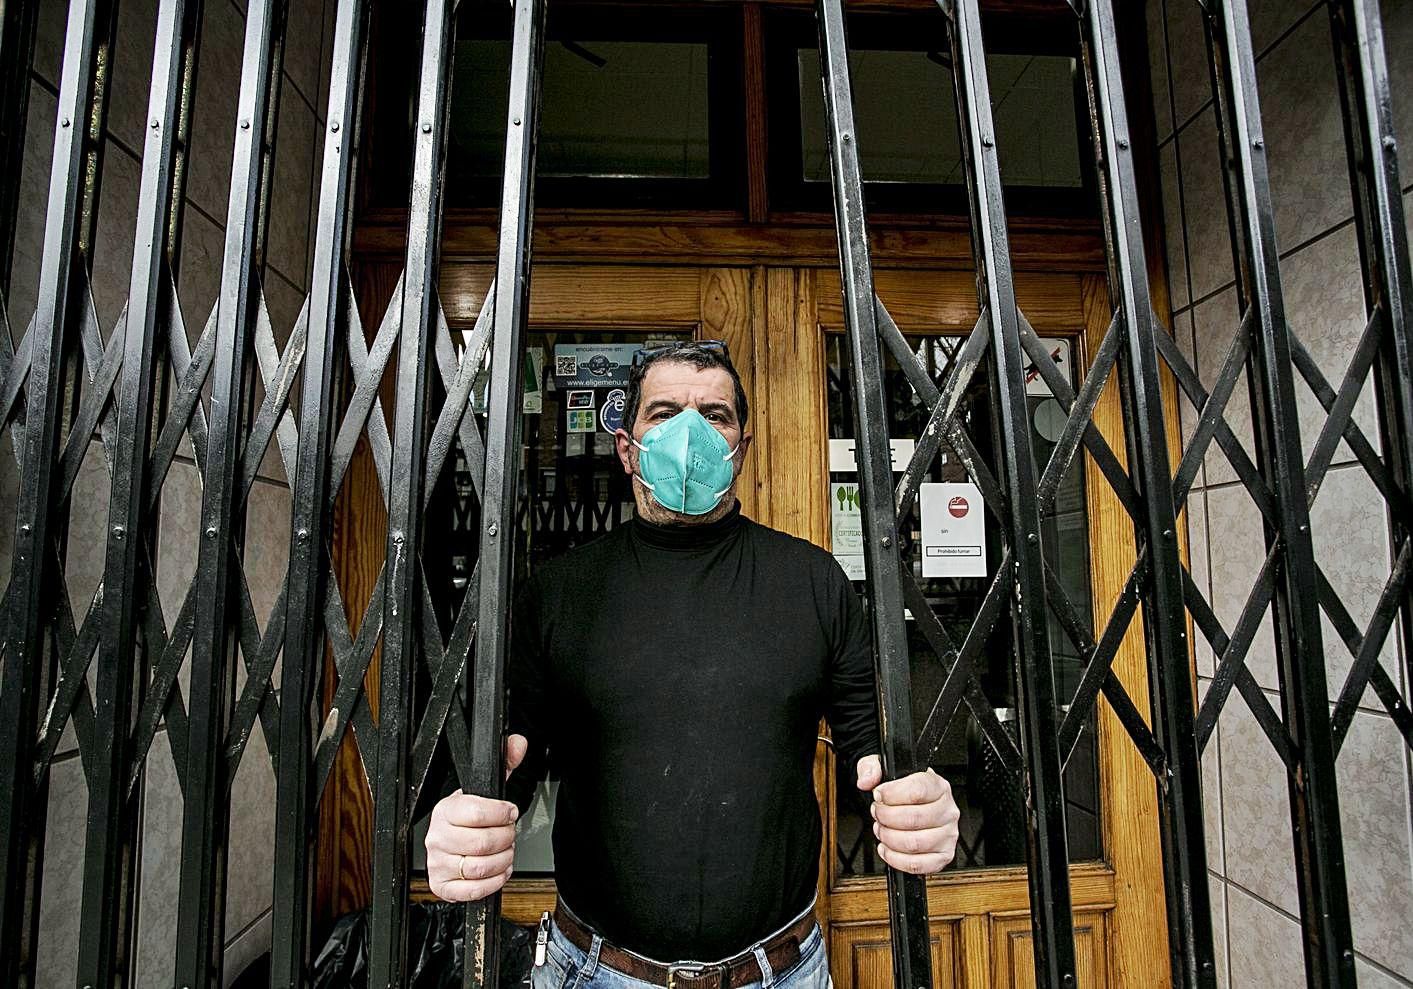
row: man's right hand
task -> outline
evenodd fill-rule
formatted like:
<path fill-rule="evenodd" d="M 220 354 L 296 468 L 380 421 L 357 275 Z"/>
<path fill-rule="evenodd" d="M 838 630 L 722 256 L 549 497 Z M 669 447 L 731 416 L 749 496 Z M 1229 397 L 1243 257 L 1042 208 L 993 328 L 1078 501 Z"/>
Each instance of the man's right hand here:
<path fill-rule="evenodd" d="M 511 876 L 518 810 L 512 802 L 465 794 L 457 791 L 438 802 L 433 811 L 425 840 L 429 886 L 435 895 L 447 901 L 464 902 L 480 900 L 499 890 Z M 505 744 L 505 773 L 507 778 L 523 759 L 529 745 L 523 735 L 508 735 Z"/>

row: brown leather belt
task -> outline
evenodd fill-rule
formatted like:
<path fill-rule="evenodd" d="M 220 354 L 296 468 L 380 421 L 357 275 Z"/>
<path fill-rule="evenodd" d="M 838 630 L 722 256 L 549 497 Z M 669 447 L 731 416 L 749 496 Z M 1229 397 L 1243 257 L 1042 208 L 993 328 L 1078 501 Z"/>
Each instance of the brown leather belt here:
<path fill-rule="evenodd" d="M 670 989 L 736 989 L 763 980 L 763 975 L 753 952 L 746 952 L 718 962 L 664 965 L 619 948 L 604 940 L 600 947 L 599 962 L 630 977 Z M 815 923 L 814 913 L 810 911 L 788 928 L 775 935 L 762 945 L 773 972 L 778 974 L 793 966 L 800 956 L 800 946 L 812 930 Z M 579 922 L 560 904 L 556 903 L 554 922 L 570 941 L 586 953 L 591 950 L 593 933 Z"/>

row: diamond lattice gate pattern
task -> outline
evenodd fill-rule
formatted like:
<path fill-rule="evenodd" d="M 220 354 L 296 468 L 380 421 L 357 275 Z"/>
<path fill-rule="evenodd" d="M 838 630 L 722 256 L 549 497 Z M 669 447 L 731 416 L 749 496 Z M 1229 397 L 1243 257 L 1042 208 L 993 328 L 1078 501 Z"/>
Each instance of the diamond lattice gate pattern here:
<path fill-rule="evenodd" d="M 347 253 L 370 4 L 337 4 L 309 291 L 283 348 L 273 334 L 262 274 L 287 13 L 284 2 L 253 0 L 246 10 L 218 299 L 191 348 L 173 259 L 180 236 L 201 3 L 165 0 L 158 7 L 128 302 L 114 328 L 101 327 L 89 288 L 98 159 L 118 10 L 114 4 L 88 0 L 70 5 L 65 36 L 38 307 L 25 332 L 2 334 L 5 419 L 20 480 L 13 562 L 5 601 L 3 834 L 0 982 L 33 985 L 49 767 L 65 731 L 75 734 L 88 789 L 78 984 L 123 984 L 133 963 L 140 779 L 159 727 L 170 746 L 182 800 L 174 981 L 186 986 L 221 984 L 231 782 L 257 731 L 277 779 L 272 978 L 280 986 L 307 983 L 312 825 L 338 749 L 351 729 L 374 797 L 370 974 L 379 986 L 403 983 L 410 820 L 438 739 L 444 731 L 463 787 L 495 794 L 502 774 L 499 735 L 510 544 L 515 484 L 519 364 L 528 290 L 534 140 L 545 3 L 525 0 L 516 9 L 506 189 L 496 284 L 472 333 L 454 343 L 435 293 L 454 10 L 450 3 L 427 4 L 416 103 L 406 259 L 397 289 L 375 333 L 366 335 L 351 294 Z M 456 441 L 472 465 L 485 533 L 478 571 L 448 636 L 437 627 L 417 557 L 424 504 Z M 389 521 L 385 560 L 367 611 L 351 624 L 328 553 L 331 504 L 360 442 L 371 449 Z M 245 553 L 246 506 L 264 458 L 273 447 L 292 486 L 288 562 L 262 628 L 254 609 Z M 153 512 L 180 449 L 201 471 L 197 565 L 174 613 L 164 613 L 157 591 Z M 65 584 L 65 532 L 71 515 L 87 509 L 73 497 L 75 479 L 92 437 L 100 441 L 110 483 L 102 580 L 90 601 L 71 611 Z M 38 5 L 5 6 L 4 64 L 28 63 Z M 495 902 L 468 912 L 472 983 L 494 955 Z M 469 412 L 472 381 L 488 360 L 495 366 L 486 431 Z M 313 701 L 327 649 L 337 673 L 327 716 L 317 717 Z M 25 104 L 6 89 L 7 133 L 23 125 Z M 414 705 L 411 687 L 417 666 L 431 676 L 431 696 Z M 376 720 L 364 677 L 380 649 Z M 396 381 L 390 418 L 379 393 L 387 374 Z M 153 399 L 169 377 L 165 404 Z"/>
<path fill-rule="evenodd" d="M 971 213 L 980 318 L 941 382 L 933 380 L 873 291 L 842 6 L 839 0 L 817 0 L 845 314 L 850 342 L 867 559 L 885 724 L 884 764 L 889 776 L 923 768 L 958 705 L 965 703 L 1002 764 L 1021 766 L 1025 786 L 1028 872 L 1037 982 L 1049 987 L 1077 985 L 1060 772 L 1096 703 L 1106 702 L 1153 773 L 1158 796 L 1173 983 L 1185 986 L 1217 985 L 1200 795 L 1200 754 L 1234 688 L 1254 715 L 1287 771 L 1309 986 L 1354 985 L 1354 959 L 1340 828 L 1337 755 L 1359 700 L 1371 686 L 1411 746 L 1413 718 L 1380 654 L 1400 615 L 1406 663 L 1413 603 L 1408 577 L 1413 491 L 1409 259 L 1377 2 L 1330 4 L 1366 287 L 1367 327 L 1343 381 L 1332 387 L 1286 324 L 1246 3 L 1204 3 L 1238 275 L 1241 324 L 1211 393 L 1153 314 L 1133 155 L 1111 0 L 1075 1 L 1105 222 L 1112 321 L 1077 392 L 1057 370 L 1015 298 L 978 0 L 940 0 L 938 37 L 947 37 Z M 919 484 L 945 441 L 959 455 L 1003 533 L 1000 571 L 962 641 L 949 636 L 899 555 L 897 533 L 918 508 Z M 1039 524 L 1068 465 L 1083 450 L 1132 519 L 1137 549 L 1128 581 L 1095 639 L 1043 555 Z M 1176 522 L 1202 459 L 1215 440 L 1261 511 L 1268 556 L 1235 628 L 1224 628 L 1180 557 Z M 1314 559 L 1309 511 L 1340 440 L 1347 440 L 1385 498 L 1394 540 L 1392 567 L 1370 626 L 1360 629 Z M 881 368 L 884 347 L 905 371 L 932 419 L 896 489 L 892 483 Z M 927 903 L 918 879 L 889 874 L 896 986 L 928 985 Z M 1004 620 L 1011 623 L 1021 745 L 1017 748 L 984 699 L 975 668 L 982 649 Z M 906 606 L 948 673 L 923 725 L 912 725 L 906 637 L 901 631 Z M 1025 374 L 1036 369 L 1069 417 L 1047 462 L 1035 461 L 1026 422 Z M 997 460 L 985 463 L 957 415 L 960 398 L 975 375 L 989 376 Z M 1118 647 L 1132 625 L 1141 623 L 1150 668 L 1148 701 L 1130 696 L 1110 669 Z M 1275 710 L 1244 663 L 1266 614 L 1274 616 L 1282 711 Z M 1058 697 L 1044 622 L 1052 611 L 1087 664 L 1074 696 Z M 1161 401 L 1163 381 L 1175 381 L 1201 415 L 1176 464 L 1171 463 Z M 1322 611 L 1355 658 L 1331 715 L 1320 639 Z M 1295 410 L 1294 376 L 1303 377 L 1328 413 L 1310 459 L 1303 457 Z M 1123 398 L 1125 450 L 1115 451 L 1091 421 L 1101 392 L 1113 376 Z M 1237 440 L 1223 415 L 1244 369 L 1256 426 L 1254 459 Z M 1194 705 L 1188 619 L 1220 658 L 1212 688 Z M 1352 419 L 1354 403 L 1372 371 L 1378 384 L 1381 455 Z"/>
<path fill-rule="evenodd" d="M 77 985 L 130 985 L 138 954 L 139 882 L 156 847 L 144 832 L 144 781 L 160 748 L 176 779 L 179 879 L 169 964 L 174 985 L 220 985 L 231 869 L 231 793 L 243 760 L 267 758 L 274 778 L 272 986 L 308 983 L 314 828 L 339 749 L 353 741 L 372 796 L 370 985 L 405 982 L 410 819 L 443 739 L 465 790 L 498 794 L 520 425 L 519 386 L 529 291 L 535 148 L 546 0 L 516 2 L 496 277 L 473 331 L 453 337 L 438 301 L 437 271 L 457 3 L 445 0 L 407 7 L 423 26 L 409 118 L 407 243 L 398 285 L 375 326 L 361 320 L 348 270 L 372 0 L 330 2 L 328 79 L 311 87 L 321 155 L 313 175 L 307 273 L 288 334 L 271 315 L 277 285 L 270 273 L 278 126 L 287 86 L 295 3 L 249 0 L 230 58 L 239 62 L 230 129 L 203 135 L 191 117 L 198 72 L 220 40 L 205 35 L 213 0 L 160 0 L 140 30 L 152 54 L 136 103 L 119 101 L 113 54 L 123 21 L 117 0 L 70 0 L 58 63 L 33 318 L 0 331 L 0 402 L 13 531 L 0 621 L 0 983 L 35 986 L 54 775 L 60 754 L 76 750 L 87 804 L 61 826 L 82 831 Z M 1339 808 L 1339 753 L 1360 702 L 1371 690 L 1411 746 L 1413 720 L 1384 646 L 1400 636 L 1404 665 L 1413 653 L 1413 287 L 1377 0 L 1330 2 L 1368 320 L 1342 381 L 1329 381 L 1286 323 L 1245 0 L 1204 4 L 1238 280 L 1240 324 L 1210 391 L 1154 315 L 1112 0 L 1074 1 L 1103 207 L 1112 320 L 1077 391 L 1056 368 L 1015 300 L 979 0 L 941 0 L 935 30 L 957 97 L 981 317 L 939 381 L 919 363 L 873 287 L 841 0 L 816 0 L 841 265 L 887 770 L 893 776 L 924 766 L 954 713 L 965 703 L 998 761 L 1023 776 L 1036 980 L 1048 987 L 1076 987 L 1061 770 L 1097 704 L 1108 705 L 1155 776 L 1174 985 L 1216 986 L 1198 760 L 1226 703 L 1247 704 L 1286 770 L 1309 986 L 1355 985 Z M 918 510 L 920 483 L 944 442 L 959 455 L 1003 533 L 1002 566 L 965 636 L 953 638 L 899 559 L 897 532 Z M 1048 562 L 1037 532 L 1067 467 L 1087 457 L 1131 517 L 1137 548 L 1128 582 L 1095 637 Z M 1177 523 L 1203 458 L 1216 443 L 1261 514 L 1267 557 L 1235 625 L 1225 627 L 1181 560 Z M 1359 459 L 1385 501 L 1393 561 L 1371 621 L 1361 629 L 1315 560 L 1309 511 L 1341 442 Z M 7 0 L 0 9 L 0 285 L 9 298 L 22 195 L 21 167 L 39 22 L 64 4 Z M 480 520 L 479 552 L 463 602 L 443 629 L 419 564 L 426 499 L 460 452 L 469 466 Z M 352 617 L 329 554 L 332 506 L 360 446 L 370 451 L 388 527 L 368 606 Z M 136 192 L 125 293 L 115 306 L 93 289 L 104 255 L 98 193 L 111 115 L 130 121 Z M 896 986 L 930 985 L 925 888 L 918 877 L 889 874 Z M 932 415 L 908 468 L 893 486 L 880 369 L 886 348 Z M 290 484 L 286 554 L 275 577 L 256 556 L 252 495 L 272 459 Z M 988 639 L 1010 627 L 1020 744 L 985 702 L 976 668 Z M 947 675 L 922 724 L 912 722 L 904 612 L 919 624 Z M 195 476 L 190 573 L 157 550 L 158 506 L 192 471 Z M 1068 415 L 1050 459 L 1036 461 L 1025 424 L 1025 375 L 1035 367 Z M 205 317 L 186 302 L 183 244 L 215 226 L 216 303 Z M 495 985 L 497 903 L 468 908 L 466 985 Z M 986 461 L 956 411 L 975 377 L 986 377 L 998 458 Z M 1076 692 L 1060 697 L 1051 670 L 1048 609 L 1087 661 Z M 210 138 L 229 167 L 216 203 L 190 207 L 195 143 Z M 1122 639 L 1141 627 L 1151 694 L 1131 697 L 1110 670 Z M 1271 704 L 1245 664 L 1266 616 L 1275 629 L 1280 705 Z M 1296 378 L 1308 384 L 1326 416 L 1308 457 L 1296 427 Z M 1123 447 L 1117 450 L 1091 421 L 1102 390 L 1113 385 L 1123 397 Z M 1179 388 L 1201 416 L 1180 446 L 1162 414 L 1163 388 Z M 1326 623 L 1353 657 L 1345 683 L 1327 684 L 1321 640 Z M 1256 429 L 1248 451 L 1224 416 L 1244 376 Z M 1220 657 L 1211 688 L 1194 700 L 1191 633 Z M 1377 394 L 1379 436 L 1366 436 L 1352 412 L 1370 378 Z M 90 522 L 94 490 L 107 504 L 100 538 L 77 549 L 71 536 Z M 72 580 L 77 555 L 97 564 L 92 594 Z M 476 377 L 491 369 L 484 421 L 472 413 Z"/>

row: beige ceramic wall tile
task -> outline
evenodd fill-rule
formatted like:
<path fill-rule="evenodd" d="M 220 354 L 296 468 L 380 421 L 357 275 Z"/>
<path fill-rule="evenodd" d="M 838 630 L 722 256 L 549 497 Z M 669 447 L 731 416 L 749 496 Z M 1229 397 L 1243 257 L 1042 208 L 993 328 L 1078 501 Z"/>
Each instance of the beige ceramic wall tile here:
<path fill-rule="evenodd" d="M 1207 64 L 1206 43 L 1199 5 L 1195 0 L 1167 0 L 1167 31 L 1176 127 L 1180 128 L 1204 105 L 1211 99 L 1210 73 Z"/>
<path fill-rule="evenodd" d="M 315 140 L 317 134 L 312 109 L 296 94 L 289 94 L 291 98 L 281 100 L 276 138 L 267 249 L 268 263 L 276 268 L 299 290 L 307 285 L 308 220 Z"/>
<path fill-rule="evenodd" d="M 1209 556 L 1206 496 L 1205 491 L 1197 490 L 1188 497 L 1187 514 L 1189 541 L 1189 567 L 1193 581 L 1206 600 L 1210 603 L 1212 598 L 1209 576 Z M 1215 657 L 1205 635 L 1194 625 L 1193 636 L 1195 663 L 1199 676 L 1212 677 L 1215 672 Z"/>
<path fill-rule="evenodd" d="M 1316 5 L 1316 0 L 1250 0 L 1248 7 L 1253 47 L 1258 55 L 1264 52 L 1287 30 Z"/>
<path fill-rule="evenodd" d="M 1406 135 L 1413 134 L 1413 5 L 1404 0 L 1382 0 L 1381 4 L 1385 54 L 1390 82 L 1390 99 L 1394 113 L 1395 131 L 1406 142 Z M 1406 187 L 1413 177 L 1408 174 L 1408 165 L 1404 161 L 1402 179 Z"/>
<path fill-rule="evenodd" d="M 1193 311 L 1193 328 L 1200 378 L 1209 394 L 1213 392 L 1230 356 L 1232 343 L 1240 328 L 1240 317 L 1234 288 L 1230 288 L 1196 306 Z M 1249 461 L 1257 463 L 1251 415 L 1247 371 L 1241 370 L 1220 414 Z M 1206 484 L 1216 485 L 1237 480 L 1238 476 L 1227 453 L 1214 434 L 1204 458 Z"/>
<path fill-rule="evenodd" d="M 318 96 L 314 101 L 316 116 L 320 121 L 326 120 L 334 46 L 334 38 L 338 8 L 337 3 L 325 1 L 323 15 L 322 50 L 321 57 L 318 90 Z"/>
<path fill-rule="evenodd" d="M 1299 926 L 1295 921 L 1249 895 L 1235 885 L 1229 886 L 1227 908 L 1229 939 L 1233 949 L 1230 956 L 1230 989 L 1288 989 L 1306 984 Z"/>
<path fill-rule="evenodd" d="M 287 569 L 290 528 L 290 490 L 282 485 L 257 480 L 252 488 L 247 507 L 246 536 L 242 561 L 257 619 L 262 629 L 268 626 L 271 610 L 284 586 Z"/>
<path fill-rule="evenodd" d="M 1405 989 L 1413 983 L 1396 977 L 1370 963 L 1366 960 L 1356 956 L 1356 973 L 1360 989 Z"/>
<path fill-rule="evenodd" d="M 126 304 L 131 275 L 133 239 L 140 179 L 140 163 L 109 139 L 106 144 L 99 201 L 98 221 L 91 258 L 91 286 L 101 332 L 105 340 L 110 336 Z"/>
<path fill-rule="evenodd" d="M 276 346 L 283 358 L 293 330 L 307 301 L 307 296 L 292 287 L 280 275 L 268 270 L 263 286 Z M 295 451 L 293 443 L 288 453 L 282 452 L 277 434 L 272 434 L 261 461 L 259 472 L 261 476 L 282 484 L 287 483 L 286 459 L 292 468 Z M 295 429 L 291 436 L 297 436 L 300 385 L 297 368 L 286 404 L 286 413 Z M 253 376 L 253 407 L 259 412 L 266 398 L 266 390 L 258 369 Z"/>
<path fill-rule="evenodd" d="M 1294 915 L 1299 909 L 1295 880 L 1293 849 L 1290 836 L 1289 805 L 1285 768 L 1241 697 L 1233 692 L 1221 716 L 1222 795 L 1225 826 L 1226 875 L 1230 881 Z M 1233 942 L 1241 943 L 1233 924 Z M 1272 704 L 1279 706 L 1276 697 L 1267 695 Z"/>
<path fill-rule="evenodd" d="M 80 909 L 86 841 L 87 789 L 80 760 L 75 756 L 54 764 L 50 774 L 41 901 L 39 913 L 39 937 L 36 961 L 36 986 L 74 985 L 82 913 Z"/>
<path fill-rule="evenodd" d="M 287 93 L 289 97 L 317 107 L 324 28 L 324 0 L 290 0 L 286 33 L 285 73 L 298 91 Z"/>
<path fill-rule="evenodd" d="M 1382 497 L 1362 467 L 1333 468 L 1326 477 L 1311 508 L 1310 519 L 1316 562 L 1362 633 L 1367 629 L 1391 570 L 1386 509 Z M 1340 638 L 1322 608 L 1322 644 L 1325 655 L 1330 697 L 1338 699 L 1353 661 L 1350 650 Z M 1385 669 L 1399 682 L 1395 628 L 1386 639 L 1381 654 Z M 1372 691 L 1367 691 L 1360 704 L 1380 711 L 1383 707 Z"/>
<path fill-rule="evenodd" d="M 174 972 L 175 934 L 180 901 L 179 897 L 182 815 L 182 798 L 168 738 L 163 731 L 155 737 L 145 763 L 143 814 L 140 850 L 140 879 L 135 964 L 137 985 L 163 986 L 171 984 Z"/>
<path fill-rule="evenodd" d="M 225 935 L 228 941 L 249 926 L 259 915 L 269 910 L 272 900 L 274 832 L 275 783 L 265 739 L 257 724 L 238 767 L 232 787 L 230 807 L 228 850 L 228 887 L 225 917 Z"/>
<path fill-rule="evenodd" d="M 1357 714 L 1338 759 L 1341 817 L 1355 950 L 1390 970 L 1413 977 L 1413 930 L 1407 921 L 1413 916 L 1413 847 L 1410 843 L 1407 762 L 1407 754 L 1398 731 L 1388 716 Z"/>
<path fill-rule="evenodd" d="M 1281 251 L 1288 250 L 1348 218 L 1352 214 L 1342 122 L 1328 18 L 1322 15 L 1309 17 L 1258 64 L 1258 81 L 1277 238 Z"/>
<path fill-rule="evenodd" d="M 1281 277 L 1289 326 L 1320 367 L 1331 389 L 1338 394 L 1367 322 L 1356 231 L 1351 225 L 1315 242 L 1281 262 Z M 1301 373 L 1295 371 L 1296 395 L 1303 452 L 1307 461 L 1329 417 Z M 1372 379 L 1369 373 L 1354 410 L 1354 421 L 1377 452 L 1380 446 Z M 1335 453 L 1335 463 L 1353 461 L 1353 454 L 1346 442 L 1341 442 Z"/>
<path fill-rule="evenodd" d="M 177 278 L 178 295 L 189 346 L 193 351 L 206 326 L 219 292 L 224 249 L 224 234 L 222 228 L 195 209 L 187 209 L 184 214 L 180 260 Z"/>
<path fill-rule="evenodd" d="M 67 24 L 67 4 L 51 2 L 38 4 L 39 16 L 37 25 L 32 70 L 49 84 L 53 89 L 58 89 L 59 73 Z"/>
<path fill-rule="evenodd" d="M 1344 855 L 1355 946 L 1360 953 L 1395 971 L 1413 971 L 1413 940 L 1405 920 L 1413 913 L 1413 882 L 1408 869 L 1413 856 L 1409 838 L 1406 771 L 1401 741 L 1388 718 L 1360 713 L 1338 758 Z M 1294 916 L 1299 914 L 1285 772 L 1258 726 L 1238 698 L 1224 712 L 1222 722 L 1222 766 L 1227 875 L 1231 881 Z"/>
<path fill-rule="evenodd" d="M 1220 728 L 1214 730 L 1201 756 L 1202 765 L 1203 819 L 1207 867 L 1214 875 L 1221 876 L 1225 874 L 1221 776 L 1220 739 Z M 1212 681 L 1199 678 L 1199 697 L 1204 697 Z"/>
<path fill-rule="evenodd" d="M 42 254 L 49 180 L 51 173 L 56 97 L 35 82 L 30 87 L 20 193 L 17 207 L 16 228 L 9 294 L 7 298 L 6 312 L 11 324 L 11 339 L 17 341 L 22 338 L 34 314 Z"/>
<path fill-rule="evenodd" d="M 1223 189 L 1221 154 L 1213 110 L 1209 108 L 1179 132 L 1177 141 L 1181 158 L 1184 213 L 1188 242 L 1191 288 L 1194 298 L 1201 299 L 1233 281 L 1234 273 L 1225 194 Z"/>
<path fill-rule="evenodd" d="M 69 528 L 64 568 L 65 580 L 76 625 L 81 625 L 90 608 L 99 585 L 102 581 L 105 561 L 110 477 L 102 443 L 95 441 L 89 443 L 72 490 L 68 518 Z"/>
<path fill-rule="evenodd" d="M 1217 877 L 1209 877 L 1209 893 L 1212 911 L 1214 950 L 1218 989 L 1225 989 L 1229 980 L 1229 970 L 1227 927 L 1227 884 Z"/>
<path fill-rule="evenodd" d="M 1260 513 L 1244 487 L 1236 484 L 1207 489 L 1207 511 L 1209 532 L 1222 534 L 1209 542 L 1212 593 L 1209 600 L 1214 613 L 1228 636 L 1235 634 L 1243 611 L 1252 592 L 1266 553 Z M 1268 603 L 1260 625 L 1246 654 L 1246 665 L 1259 684 L 1268 687 L 1276 687 L 1274 641 L 1271 634 L 1271 609 Z"/>
<path fill-rule="evenodd" d="M 218 221 L 224 224 L 228 206 L 233 143 L 236 130 L 235 111 L 244 41 L 244 24 L 241 14 L 229 3 L 205 3 L 203 10 L 202 42 L 199 54 L 195 103 L 192 125 L 194 151 L 190 165 L 187 196 Z"/>
<path fill-rule="evenodd" d="M 155 0 L 128 0 L 118 5 L 117 39 L 114 49 L 108 110 L 107 129 L 139 157 L 143 152 L 152 73 L 157 7 Z"/>
<path fill-rule="evenodd" d="M 192 464 L 177 460 L 171 467 L 162 489 L 157 557 L 157 590 L 162 607 L 165 626 L 170 634 L 178 622 L 180 611 L 190 591 L 196 568 L 202 492 L 200 475 Z M 186 697 L 189 681 L 189 647 L 177 678 L 177 687 Z"/>

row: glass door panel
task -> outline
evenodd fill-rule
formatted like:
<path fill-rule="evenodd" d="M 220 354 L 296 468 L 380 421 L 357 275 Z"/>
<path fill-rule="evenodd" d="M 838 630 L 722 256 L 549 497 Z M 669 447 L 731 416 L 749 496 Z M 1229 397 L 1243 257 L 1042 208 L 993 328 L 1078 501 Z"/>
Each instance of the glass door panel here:
<path fill-rule="evenodd" d="M 899 522 L 901 551 L 952 643 L 961 645 L 997 569 L 1001 544 L 1000 524 L 985 508 L 958 453 L 944 441 L 925 481 L 943 486 L 922 494 L 930 508 L 914 510 Z M 1024 864 L 1025 846 L 1022 784 L 1018 774 L 1006 770 L 983 739 L 965 703 L 948 724 L 928 763 L 951 782 L 962 810 L 962 832 L 953 868 L 970 869 Z M 829 500 L 832 542 L 836 556 L 864 594 L 856 473 L 852 451 L 854 427 L 845 337 L 833 332 L 826 336 L 827 429 L 830 446 Z M 1066 472 L 1051 510 L 1042 519 L 1043 552 L 1073 601 L 1090 601 L 1088 527 L 1081 457 Z M 1070 860 L 1077 862 L 1101 857 L 1097 756 L 1091 722 L 1064 771 Z M 876 854 L 866 796 L 857 790 L 853 766 L 838 765 L 836 776 L 836 876 L 842 878 L 881 874 L 885 867 Z M 885 390 L 895 470 L 902 471 L 928 422 L 929 409 L 915 396 L 898 364 L 885 353 Z M 994 631 L 979 662 L 981 689 L 1002 725 L 1017 741 L 1010 627 L 1004 618 Z M 908 614 L 914 730 L 921 730 L 956 653 L 948 654 L 945 667 Z M 997 454 L 986 376 L 980 373 L 962 397 L 958 417 L 985 462 L 995 464 Z M 1037 375 L 1027 388 L 1034 455 L 1045 463 L 1066 417 Z M 1082 669 L 1081 658 L 1053 614 L 1048 616 L 1057 692 L 1062 698 L 1073 695 Z M 910 337 L 918 361 L 940 386 L 965 338 L 959 334 Z M 924 544 L 923 512 L 944 510 L 958 518 L 981 516 L 979 525 L 956 544 Z M 1070 340 L 1053 337 L 1054 359 L 1069 373 Z M 966 576 L 930 576 L 940 569 Z M 954 560 L 950 567 L 937 562 L 945 554 Z M 1092 619 L 1086 611 L 1080 618 L 1088 629 Z"/>
<path fill-rule="evenodd" d="M 522 443 L 515 560 L 519 581 L 539 565 L 604 534 L 634 515 L 632 485 L 616 456 L 612 433 L 620 421 L 631 356 L 637 349 L 692 338 L 687 330 L 662 331 L 532 330 L 527 335 L 522 388 Z M 442 537 L 428 540 L 423 556 L 443 632 L 465 594 L 474 562 L 479 519 L 473 483 L 457 439 L 455 474 L 444 480 L 429 502 L 429 529 Z M 531 802 L 519 825 L 514 866 L 517 878 L 553 877 L 552 829 L 559 776 L 551 763 L 537 781 L 516 775 L 506 796 L 520 801 L 531 790 Z M 471 389 L 473 408 L 484 432 L 486 390 L 490 375 L 489 360 Z M 425 870 L 425 854 L 420 840 L 427 824 L 422 820 L 414 846 L 414 867 Z"/>

